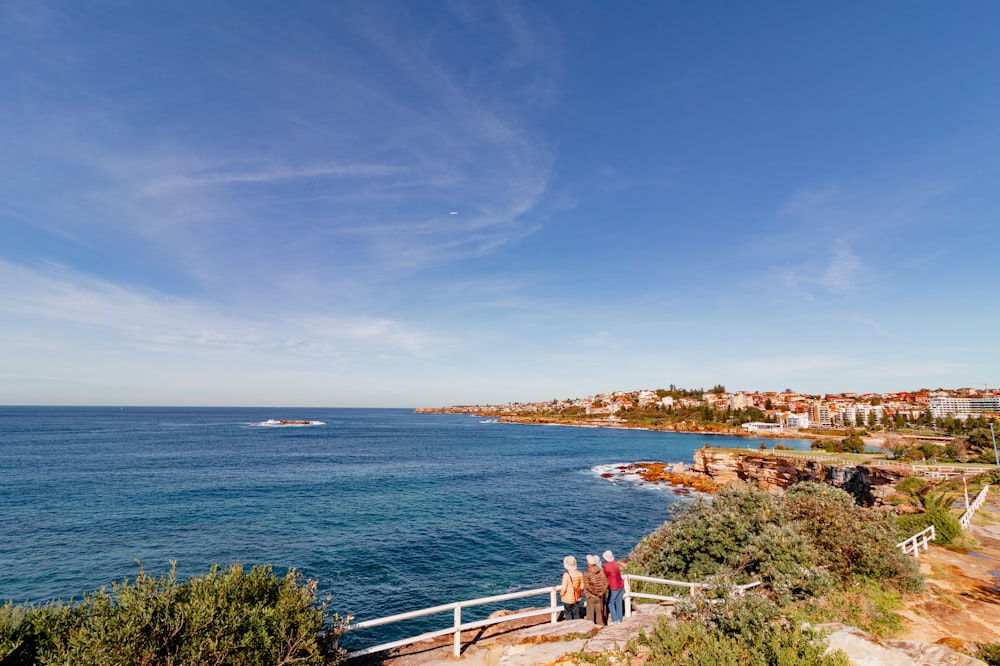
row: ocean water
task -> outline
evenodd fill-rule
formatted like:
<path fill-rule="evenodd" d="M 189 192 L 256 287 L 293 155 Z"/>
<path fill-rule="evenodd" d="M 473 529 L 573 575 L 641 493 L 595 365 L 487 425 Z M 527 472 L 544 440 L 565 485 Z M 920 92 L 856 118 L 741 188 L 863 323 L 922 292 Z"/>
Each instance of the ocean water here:
<path fill-rule="evenodd" d="M 174 560 L 181 578 L 202 573 L 212 565 L 272 563 L 279 574 L 291 567 L 318 581 L 321 595 L 331 597 L 330 610 L 362 620 L 455 601 L 555 584 L 561 576 L 563 555 L 583 556 L 609 549 L 624 558 L 640 538 L 667 519 L 670 505 L 690 499 L 638 482 L 601 478 L 610 465 L 638 461 L 691 461 L 693 451 L 709 441 L 716 446 L 757 444 L 757 440 L 632 430 L 503 424 L 466 415 L 415 414 L 410 410 L 349 409 L 0 407 L 0 600 L 42 602 L 54 598 L 68 600 L 137 572 L 140 561 L 148 574 L 165 573 Z M 451 618 L 436 617 L 350 636 L 354 646 L 447 625 Z M 290 428 L 256 427 L 255 423 L 270 419 L 323 420 L 324 425 Z M 785 440 L 788 445 L 807 449 L 807 440 Z"/>

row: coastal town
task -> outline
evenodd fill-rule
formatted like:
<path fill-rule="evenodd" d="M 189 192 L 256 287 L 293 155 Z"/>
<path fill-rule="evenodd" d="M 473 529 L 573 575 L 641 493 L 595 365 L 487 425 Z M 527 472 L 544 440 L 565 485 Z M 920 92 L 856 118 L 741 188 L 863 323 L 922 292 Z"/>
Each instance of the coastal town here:
<path fill-rule="evenodd" d="M 710 431 L 797 435 L 805 431 L 854 428 L 882 431 L 911 429 L 960 431 L 967 421 L 996 420 L 1000 412 L 1000 389 L 981 388 L 935 389 L 881 393 L 804 394 L 788 389 L 781 391 L 728 391 L 721 384 L 709 389 L 680 389 L 672 385 L 667 389 L 614 391 L 581 398 L 555 399 L 548 402 L 513 402 L 501 405 L 466 405 L 416 410 L 425 412 L 466 413 L 516 420 L 556 420 L 601 425 L 631 426 L 702 432 Z"/>

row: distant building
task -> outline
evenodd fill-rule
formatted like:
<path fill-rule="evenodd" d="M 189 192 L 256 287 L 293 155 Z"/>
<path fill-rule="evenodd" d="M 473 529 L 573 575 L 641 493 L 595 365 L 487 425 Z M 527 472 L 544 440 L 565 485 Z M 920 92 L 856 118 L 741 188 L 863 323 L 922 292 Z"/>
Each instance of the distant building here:
<path fill-rule="evenodd" d="M 819 401 L 815 401 L 810 407 L 810 417 L 812 422 L 821 427 L 828 427 L 832 425 L 831 417 L 831 413 L 828 405 Z"/>
<path fill-rule="evenodd" d="M 809 428 L 809 416 L 805 414 L 789 414 L 785 416 L 785 425 L 787 428 L 794 429 Z"/>
<path fill-rule="evenodd" d="M 964 419 L 973 414 L 981 414 L 985 412 L 1000 412 L 1000 396 L 991 395 L 983 397 L 971 398 L 939 397 L 931 398 L 929 405 L 930 412 L 934 418 L 943 418 L 951 415 L 956 418 Z"/>
<path fill-rule="evenodd" d="M 777 423 L 755 422 L 750 422 L 748 423 L 744 423 L 741 427 L 749 432 L 779 432 L 783 430 L 782 424 Z"/>
<path fill-rule="evenodd" d="M 745 409 L 750 406 L 748 396 L 743 392 L 737 392 L 730 397 L 730 408 L 735 411 Z"/>

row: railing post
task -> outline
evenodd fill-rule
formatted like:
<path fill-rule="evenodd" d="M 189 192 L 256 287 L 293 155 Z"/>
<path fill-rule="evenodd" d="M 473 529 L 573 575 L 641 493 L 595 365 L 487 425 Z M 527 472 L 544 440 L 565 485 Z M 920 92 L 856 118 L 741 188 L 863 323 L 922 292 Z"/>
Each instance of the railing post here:
<path fill-rule="evenodd" d="M 461 657 L 461 606 L 457 605 L 454 610 L 454 629 L 455 627 L 453 653 L 456 658 Z"/>
<path fill-rule="evenodd" d="M 557 603 L 557 592 L 554 587 L 550 592 L 550 607 L 553 608 L 553 612 L 551 614 L 551 623 L 557 623 L 558 619 L 558 614 L 555 610 Z"/>
<path fill-rule="evenodd" d="M 624 610 L 624 616 L 627 618 L 631 616 L 631 579 L 627 574 L 624 578 L 624 592 L 623 596 Z"/>

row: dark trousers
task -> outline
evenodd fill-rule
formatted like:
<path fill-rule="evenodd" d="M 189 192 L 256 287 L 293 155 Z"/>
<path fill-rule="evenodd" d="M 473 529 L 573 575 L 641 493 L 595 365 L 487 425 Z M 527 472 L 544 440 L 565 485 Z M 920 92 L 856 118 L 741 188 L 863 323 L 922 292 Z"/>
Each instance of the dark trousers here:
<path fill-rule="evenodd" d="M 564 609 L 563 613 L 566 620 L 583 619 L 583 614 L 582 601 L 571 604 L 563 603 Z"/>

